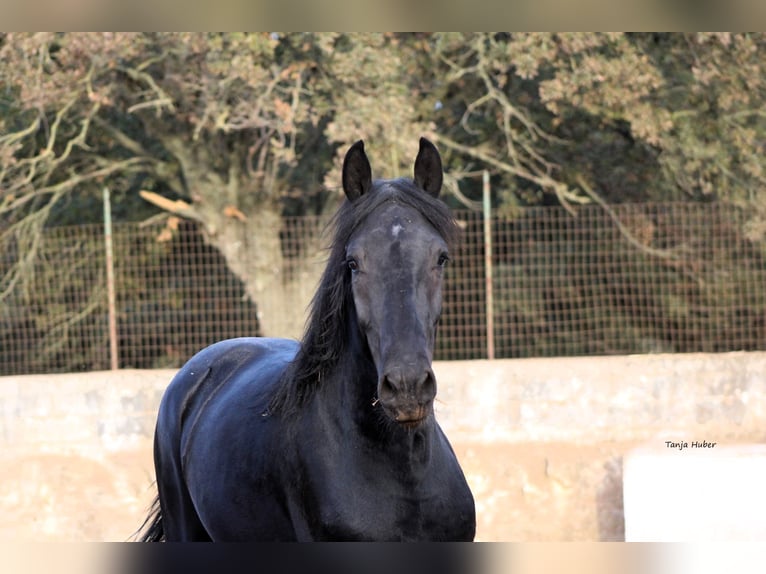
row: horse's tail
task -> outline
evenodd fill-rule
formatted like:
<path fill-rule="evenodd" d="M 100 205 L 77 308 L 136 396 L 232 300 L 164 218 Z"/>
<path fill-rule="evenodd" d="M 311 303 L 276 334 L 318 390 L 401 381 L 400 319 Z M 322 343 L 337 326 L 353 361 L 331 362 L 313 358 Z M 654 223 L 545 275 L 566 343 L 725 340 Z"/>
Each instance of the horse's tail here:
<path fill-rule="evenodd" d="M 159 495 L 157 495 L 153 501 L 147 517 L 142 525 L 139 529 L 140 534 L 138 540 L 141 542 L 161 542 L 165 541 L 165 536 Z"/>

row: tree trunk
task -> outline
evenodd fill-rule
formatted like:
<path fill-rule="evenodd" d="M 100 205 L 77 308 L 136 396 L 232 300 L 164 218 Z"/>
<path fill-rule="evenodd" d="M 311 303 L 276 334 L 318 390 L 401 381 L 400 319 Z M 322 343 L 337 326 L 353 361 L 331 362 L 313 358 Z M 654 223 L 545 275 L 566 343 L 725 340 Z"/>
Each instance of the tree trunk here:
<path fill-rule="evenodd" d="M 214 162 L 209 152 L 203 146 L 193 147 L 178 137 L 165 137 L 164 143 L 180 162 L 187 194 L 191 196 L 193 204 L 179 215 L 193 218 L 203 224 L 206 240 L 223 255 L 230 270 L 243 282 L 247 295 L 257 305 L 261 336 L 299 338 L 302 333 L 307 307 L 321 270 L 318 265 L 308 263 L 301 266 L 302 272 L 288 275 L 283 255 L 280 234 L 283 222 L 278 194 L 262 181 L 256 183 L 240 169 L 236 151 L 232 149 L 229 171 L 225 176 L 213 168 Z M 314 253 L 315 249 L 308 249 L 308 253 Z"/>
<path fill-rule="evenodd" d="M 256 214 L 249 214 L 244 221 L 224 216 L 219 217 L 213 228 L 206 222 L 206 240 L 223 254 L 230 269 L 244 284 L 248 296 L 257 305 L 260 333 L 265 336 L 272 336 L 300 338 L 310 297 L 306 290 L 307 285 L 315 286 L 317 274 L 305 273 L 296 277 L 288 277 L 282 252 L 280 236 L 282 217 L 277 210 L 264 208 Z M 213 217 L 206 217 L 207 222 Z"/>

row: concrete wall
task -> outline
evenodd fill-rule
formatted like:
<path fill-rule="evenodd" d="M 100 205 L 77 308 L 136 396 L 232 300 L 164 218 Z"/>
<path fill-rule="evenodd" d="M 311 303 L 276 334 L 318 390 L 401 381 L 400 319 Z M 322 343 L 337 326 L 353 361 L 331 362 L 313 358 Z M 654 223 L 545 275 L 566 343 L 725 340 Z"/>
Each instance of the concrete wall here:
<path fill-rule="evenodd" d="M 436 363 L 435 369 L 438 381 L 437 416 L 454 445 L 476 497 L 480 540 L 621 540 L 624 536 L 622 485 L 622 459 L 635 447 L 666 449 L 665 441 L 714 441 L 720 445 L 761 442 L 766 438 L 766 353 L 731 353 L 718 355 L 655 355 L 616 357 L 537 359 Z M 128 371 L 0 378 L 0 439 L 4 460 L 31 452 L 73 455 L 97 459 L 123 452 L 142 451 L 150 468 L 150 447 L 157 405 L 174 371 Z"/>
<path fill-rule="evenodd" d="M 766 438 L 766 353 L 729 353 L 725 354 L 645 355 L 614 357 L 534 359 L 440 363 L 435 368 L 440 384 L 439 397 L 444 403 L 440 411 L 446 424 L 457 432 L 487 440 L 536 441 L 574 441 L 629 440 L 665 436 L 701 436 L 710 430 L 720 440 Z"/>
<path fill-rule="evenodd" d="M 537 541 L 583 540 L 625 540 L 623 461 L 635 451 L 658 452 L 666 457 L 689 457 L 693 451 L 704 457 L 702 449 L 679 450 L 667 447 L 667 443 L 714 441 L 718 445 L 706 452 L 713 457 L 723 448 L 744 443 L 766 443 L 766 353 L 731 353 L 727 354 L 651 355 L 616 357 L 537 359 L 488 362 L 484 361 L 437 365 L 436 370 L 441 386 L 439 412 L 449 436 L 456 445 L 476 496 L 481 529 L 492 540 Z"/>
<path fill-rule="evenodd" d="M 6 451 L 33 448 L 38 448 L 48 452 L 73 453 L 96 456 L 103 453 L 144 447 L 152 439 L 158 404 L 164 391 L 174 374 L 175 370 L 120 370 L 73 374 L 0 377 L 0 447 Z"/>

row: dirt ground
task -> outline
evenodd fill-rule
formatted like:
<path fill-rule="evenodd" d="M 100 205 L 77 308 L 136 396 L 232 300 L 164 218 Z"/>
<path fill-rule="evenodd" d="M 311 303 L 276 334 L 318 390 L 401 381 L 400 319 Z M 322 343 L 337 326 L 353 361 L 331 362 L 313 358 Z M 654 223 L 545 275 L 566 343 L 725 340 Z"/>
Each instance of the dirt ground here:
<path fill-rule="evenodd" d="M 492 541 L 620 540 L 623 536 L 619 452 L 631 445 L 608 444 L 578 446 L 552 443 L 534 444 L 458 444 L 454 446 L 475 496 L 477 509 L 477 540 Z M 5 453 L 0 460 L 0 540 L 51 541 L 127 541 L 140 526 L 154 493 L 151 450 L 148 446 L 139 450 L 110 454 L 98 459 L 71 454 L 51 453 Z M 611 469 L 600 461 L 615 460 Z"/>

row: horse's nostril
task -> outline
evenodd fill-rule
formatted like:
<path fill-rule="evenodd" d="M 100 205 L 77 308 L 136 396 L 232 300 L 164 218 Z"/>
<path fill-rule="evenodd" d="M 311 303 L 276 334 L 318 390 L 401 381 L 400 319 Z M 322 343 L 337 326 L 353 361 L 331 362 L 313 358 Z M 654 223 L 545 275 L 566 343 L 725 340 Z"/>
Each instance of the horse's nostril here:
<path fill-rule="evenodd" d="M 386 375 L 381 382 L 379 392 L 379 398 L 384 401 L 389 401 L 393 399 L 397 393 L 397 388 Z"/>
<path fill-rule="evenodd" d="M 418 397 L 421 404 L 427 403 L 435 398 L 436 394 L 436 381 L 433 372 L 429 369 L 418 388 Z"/>
<path fill-rule="evenodd" d="M 436 394 L 436 379 L 430 368 L 418 375 L 402 373 L 395 371 L 385 374 L 381 379 L 378 391 L 378 398 L 385 403 L 401 403 L 414 402 L 424 406 L 434 399 Z"/>

